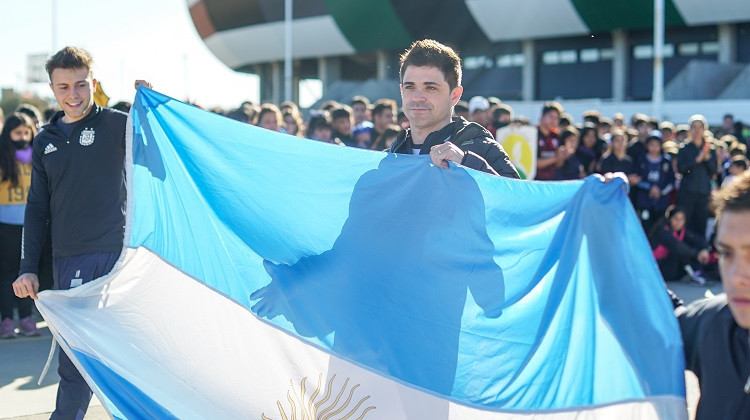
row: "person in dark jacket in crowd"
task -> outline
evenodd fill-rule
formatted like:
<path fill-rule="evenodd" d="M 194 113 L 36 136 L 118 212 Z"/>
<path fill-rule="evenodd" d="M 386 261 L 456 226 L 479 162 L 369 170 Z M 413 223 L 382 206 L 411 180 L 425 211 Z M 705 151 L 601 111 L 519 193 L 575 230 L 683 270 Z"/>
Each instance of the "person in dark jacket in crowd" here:
<path fill-rule="evenodd" d="M 576 154 L 580 162 L 583 166 L 586 176 L 596 172 L 599 161 L 607 147 L 607 143 L 598 137 L 597 126 L 590 122 L 586 122 L 580 132 L 580 142 Z"/>
<path fill-rule="evenodd" d="M 39 288 L 38 268 L 49 222 L 51 230 L 53 254 L 53 276 L 56 289 L 70 289 L 109 273 L 117 261 L 123 248 L 125 218 L 124 213 L 126 193 L 124 169 L 127 114 L 98 106 L 94 103 L 93 96 L 97 83 L 92 74 L 93 60 L 87 51 L 74 47 L 65 47 L 50 58 L 46 65 L 52 91 L 61 109 L 33 140 L 31 184 L 25 209 L 21 261 L 18 279 L 13 284 L 14 293 L 20 298 L 30 297 L 36 299 Z M 50 419 L 82 419 L 86 412 L 93 393 L 64 350 L 60 351 L 58 371 L 60 378 L 55 409 Z M 151 86 L 145 81 L 136 81 L 136 85 Z"/>
<path fill-rule="evenodd" d="M 414 43 L 400 58 L 400 86 L 403 108 L 410 121 L 410 128 L 401 132 L 391 145 L 389 152 L 418 155 L 430 155 L 432 162 L 442 168 L 448 168 L 449 161 L 492 174 L 515 178 L 520 178 L 518 173 L 500 144 L 495 141 L 487 129 L 476 123 L 471 123 L 460 117 L 452 118 L 452 110 L 462 95 L 460 59 L 453 49 L 433 40 L 422 40 Z"/>
<path fill-rule="evenodd" d="M 679 281 L 687 274 L 684 268 L 687 264 L 697 269 L 699 263 L 703 264 L 708 261 L 709 253 L 705 246 L 705 242 L 702 237 L 691 232 L 685 227 L 685 213 L 680 207 L 670 206 L 665 213 L 665 219 L 662 224 L 658 224 L 652 229 L 651 242 L 654 256 L 665 281 Z"/>
<path fill-rule="evenodd" d="M 706 133 L 707 121 L 702 115 L 696 114 L 689 119 L 690 130 L 688 139 L 678 153 L 677 162 L 678 171 L 682 174 L 682 178 L 676 204 L 684 209 L 687 219 L 687 225 L 690 230 L 701 235 L 706 236 L 706 225 L 708 217 L 708 200 L 712 190 L 711 182 L 718 169 L 718 161 L 717 156 Z"/>
<path fill-rule="evenodd" d="M 586 176 L 582 163 L 575 152 L 578 148 L 579 144 L 578 131 L 572 126 L 566 129 L 560 134 L 559 139 L 562 145 L 561 147 L 566 147 L 568 151 L 565 159 L 556 170 L 556 180 L 571 180 L 580 179 Z"/>
<path fill-rule="evenodd" d="M 675 178 L 672 166 L 671 158 L 663 153 L 661 139 L 656 136 L 651 136 L 646 140 L 647 154 L 640 161 L 635 170 L 634 177 L 636 182 L 634 206 L 640 217 L 645 232 L 649 232 L 655 221 L 662 215 L 669 205 L 669 195 L 674 189 Z"/>
<path fill-rule="evenodd" d="M 734 182 L 718 191 L 712 199 L 711 206 L 717 218 L 715 245 L 719 255 L 719 272 L 725 293 L 684 306 L 673 296 L 684 345 L 686 368 L 695 373 L 699 380 L 700 398 L 695 420 L 723 419 L 750 419 L 750 354 L 748 330 L 750 326 L 750 173 L 746 172 L 736 178 Z"/>
<path fill-rule="evenodd" d="M 600 174 L 622 172 L 630 177 L 633 171 L 633 163 L 632 159 L 627 153 L 627 146 L 628 142 L 624 131 L 618 128 L 611 130 L 611 139 L 608 152 L 603 155 L 599 163 L 598 171 Z"/>

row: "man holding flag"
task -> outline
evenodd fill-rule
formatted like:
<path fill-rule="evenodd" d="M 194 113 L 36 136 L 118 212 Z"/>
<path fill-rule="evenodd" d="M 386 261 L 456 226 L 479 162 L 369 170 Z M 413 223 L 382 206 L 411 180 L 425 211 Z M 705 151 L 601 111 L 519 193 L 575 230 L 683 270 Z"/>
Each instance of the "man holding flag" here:
<path fill-rule="evenodd" d="M 453 49 L 433 40 L 423 40 L 415 42 L 401 57 L 400 62 L 401 95 L 404 111 L 410 122 L 410 128 L 401 132 L 393 143 L 389 151 L 395 153 L 429 155 L 436 166 L 448 168 L 448 160 L 481 171 L 512 178 L 519 178 L 518 173 L 503 149 L 486 129 L 477 123 L 471 123 L 460 117 L 452 118 L 452 110 L 462 95 L 460 58 Z"/>
<path fill-rule="evenodd" d="M 96 105 L 93 97 L 98 83 L 92 74 L 93 60 L 86 50 L 74 47 L 65 47 L 50 58 L 46 65 L 52 91 L 61 109 L 35 138 L 33 143 L 32 178 L 25 215 L 20 275 L 13 285 L 16 296 L 37 298 L 39 284 L 37 270 L 48 222 L 51 226 L 53 249 L 53 274 L 55 289 L 71 289 L 111 271 L 122 251 L 125 224 L 124 211 L 126 192 L 124 175 L 126 114 Z M 92 394 L 88 386 L 68 356 L 60 351 L 58 372 L 61 377 L 53 419 L 81 419 L 86 413 Z M 149 84 L 138 80 L 136 84 Z"/>

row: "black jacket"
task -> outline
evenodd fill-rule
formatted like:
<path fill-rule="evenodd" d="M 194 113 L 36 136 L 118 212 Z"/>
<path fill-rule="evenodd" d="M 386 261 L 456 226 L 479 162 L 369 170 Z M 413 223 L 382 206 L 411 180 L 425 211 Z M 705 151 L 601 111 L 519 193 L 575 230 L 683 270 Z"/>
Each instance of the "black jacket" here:
<path fill-rule="evenodd" d="M 48 221 L 51 225 L 53 256 L 69 256 L 100 252 L 120 252 L 123 245 L 125 216 L 124 211 L 126 192 L 124 172 L 126 113 L 95 106 L 88 115 L 73 125 L 71 134 L 68 138 L 55 124 L 64 114 L 59 111 L 35 138 L 33 143 L 32 178 L 25 214 L 22 255 L 20 273 L 36 273 Z"/>
<path fill-rule="evenodd" d="M 740 327 L 735 321 L 727 304 L 726 295 L 722 295 L 692 303 L 688 306 L 678 306 L 675 311 L 678 318 L 683 338 L 686 364 L 686 368 L 694 372 L 700 381 L 701 395 L 696 416 L 696 420 L 721 419 L 750 419 L 750 396 L 742 391 L 750 373 L 750 347 L 748 341 L 748 330 Z"/>
<path fill-rule="evenodd" d="M 683 175 L 680 187 L 680 191 L 708 195 L 711 191 L 711 180 L 716 173 L 718 168 L 717 156 L 715 151 L 712 147 L 708 159 L 699 163 L 694 162 L 700 153 L 699 148 L 692 142 L 684 145 L 680 150 L 677 157 L 677 163 L 678 171 Z"/>
<path fill-rule="evenodd" d="M 494 139 L 489 131 L 477 123 L 469 122 L 461 117 L 455 117 L 449 125 L 439 131 L 439 133 L 445 132 L 446 136 L 430 134 L 420 149 L 420 155 L 428 155 L 432 146 L 449 141 L 466 153 L 461 165 L 474 169 L 510 178 L 521 178 L 501 145 Z M 412 145 L 409 130 L 403 130 L 398 135 L 390 147 L 389 152 L 393 153 L 412 154 Z"/>

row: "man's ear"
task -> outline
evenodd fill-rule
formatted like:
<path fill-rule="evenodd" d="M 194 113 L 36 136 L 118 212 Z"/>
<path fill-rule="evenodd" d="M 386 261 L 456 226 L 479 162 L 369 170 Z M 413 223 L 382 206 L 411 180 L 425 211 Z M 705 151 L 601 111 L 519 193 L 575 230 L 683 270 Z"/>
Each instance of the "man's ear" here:
<path fill-rule="evenodd" d="M 463 87 L 461 86 L 456 86 L 451 93 L 451 100 L 452 106 L 455 106 L 460 99 L 462 95 L 463 91 Z"/>

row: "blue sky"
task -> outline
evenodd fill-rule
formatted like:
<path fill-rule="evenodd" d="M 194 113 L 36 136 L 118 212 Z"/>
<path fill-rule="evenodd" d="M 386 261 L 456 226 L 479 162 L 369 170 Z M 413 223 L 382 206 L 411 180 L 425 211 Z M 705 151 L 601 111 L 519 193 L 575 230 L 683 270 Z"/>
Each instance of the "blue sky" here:
<path fill-rule="evenodd" d="M 135 78 L 146 79 L 153 83 L 156 90 L 179 99 L 189 98 L 204 106 L 237 107 L 244 99 L 258 103 L 258 76 L 234 72 L 218 60 L 202 42 L 193 25 L 186 0 L 57 0 L 57 33 L 55 49 L 59 49 L 66 45 L 73 45 L 85 48 L 93 55 L 95 61 L 94 76 L 99 80 L 112 101 L 125 100 L 132 101 L 134 94 L 132 85 Z M 48 86 L 42 83 L 30 84 L 26 82 L 27 55 L 32 54 L 49 54 L 52 49 L 52 0 L 4 0 L 2 4 L 2 20 L 0 34 L 4 41 L 0 51 L 0 87 L 21 90 L 32 90 L 51 97 Z"/>

